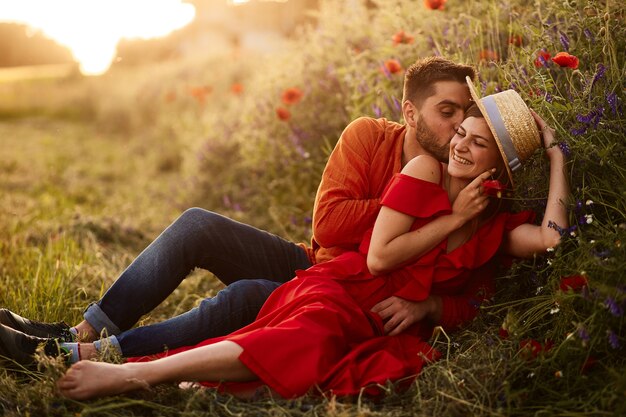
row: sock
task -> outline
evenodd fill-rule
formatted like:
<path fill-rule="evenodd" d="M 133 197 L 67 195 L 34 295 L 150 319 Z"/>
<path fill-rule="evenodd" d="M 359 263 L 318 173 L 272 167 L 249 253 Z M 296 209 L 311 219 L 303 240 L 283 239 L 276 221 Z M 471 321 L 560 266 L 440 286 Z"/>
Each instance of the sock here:
<path fill-rule="evenodd" d="M 68 362 L 72 364 L 76 363 L 81 360 L 79 343 L 74 343 L 76 342 L 70 343 L 65 342 L 63 343 L 59 343 L 59 345 L 62 350 L 67 351 L 69 355 L 68 360 Z"/>

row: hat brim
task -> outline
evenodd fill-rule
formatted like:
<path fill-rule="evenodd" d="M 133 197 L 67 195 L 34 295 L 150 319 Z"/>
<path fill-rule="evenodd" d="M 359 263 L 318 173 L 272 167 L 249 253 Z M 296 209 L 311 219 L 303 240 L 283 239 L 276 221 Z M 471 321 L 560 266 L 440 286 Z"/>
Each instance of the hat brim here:
<path fill-rule="evenodd" d="M 503 160 L 504 164 L 511 186 L 513 186 L 513 178 L 512 171 L 509 165 L 507 156 L 501 142 L 493 123 L 485 107 L 482 102 L 480 97 L 473 84 L 472 80 L 468 77 L 466 77 L 466 81 L 470 91 L 471 97 L 478 107 L 480 111 L 484 117 L 494 138 L 499 150 Z"/>

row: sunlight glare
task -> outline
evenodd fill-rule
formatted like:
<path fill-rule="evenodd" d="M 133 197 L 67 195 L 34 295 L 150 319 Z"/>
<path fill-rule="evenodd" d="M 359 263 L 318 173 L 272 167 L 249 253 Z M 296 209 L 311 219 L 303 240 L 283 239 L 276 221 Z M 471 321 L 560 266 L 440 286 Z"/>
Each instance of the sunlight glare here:
<path fill-rule="evenodd" d="M 22 23 L 41 31 L 47 36 L 70 49 L 78 62 L 83 73 L 93 75 L 100 74 L 106 71 L 115 57 L 117 44 L 121 38 L 138 38 L 145 39 L 163 36 L 190 23 L 196 14 L 194 6 L 181 0 L 21 0 L 20 1 L 0 2 L 0 22 L 9 22 Z"/>

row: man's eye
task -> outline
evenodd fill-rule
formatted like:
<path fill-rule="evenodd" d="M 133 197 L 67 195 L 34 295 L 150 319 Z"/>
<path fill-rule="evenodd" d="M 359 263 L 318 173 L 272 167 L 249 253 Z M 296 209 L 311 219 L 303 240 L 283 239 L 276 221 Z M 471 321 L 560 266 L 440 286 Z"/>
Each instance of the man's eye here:
<path fill-rule="evenodd" d="M 444 117 L 448 117 L 448 118 L 453 116 L 454 114 L 454 112 L 442 112 L 442 114 Z"/>

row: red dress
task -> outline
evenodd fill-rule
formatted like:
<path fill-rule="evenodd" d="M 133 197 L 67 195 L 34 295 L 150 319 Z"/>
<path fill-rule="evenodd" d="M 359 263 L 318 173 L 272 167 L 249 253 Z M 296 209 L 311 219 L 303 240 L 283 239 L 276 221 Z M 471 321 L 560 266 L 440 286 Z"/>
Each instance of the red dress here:
<path fill-rule="evenodd" d="M 255 322 L 227 336 L 206 340 L 195 347 L 227 340 L 233 341 L 244 349 L 239 358 L 264 383 L 286 398 L 300 396 L 311 391 L 331 392 L 337 395 L 356 394 L 369 385 L 367 392 L 375 393 L 377 388 L 371 384 L 382 384 L 417 375 L 425 363 L 438 359 L 439 353 L 425 342 L 433 329 L 430 325 L 420 322 L 398 336 L 384 336 L 382 319 L 369 310 L 377 303 L 393 295 L 414 301 L 425 300 L 430 294 L 441 295 L 456 294 L 464 287 L 472 270 L 486 264 L 497 252 L 505 230 L 511 230 L 532 217 L 530 211 L 518 214 L 502 213 L 480 228 L 468 242 L 447 254 L 446 239 L 417 261 L 385 275 L 374 276 L 369 273 L 366 263 L 366 254 L 372 233 L 366 236 L 358 252 L 347 252 L 332 260 L 296 272 L 296 277 L 273 292 L 262 308 Z M 413 228 L 418 228 L 436 217 L 451 211 L 447 193 L 440 185 L 396 173 L 383 196 L 381 204 L 416 217 Z M 168 356 L 194 347 L 188 347 L 169 351 Z"/>

